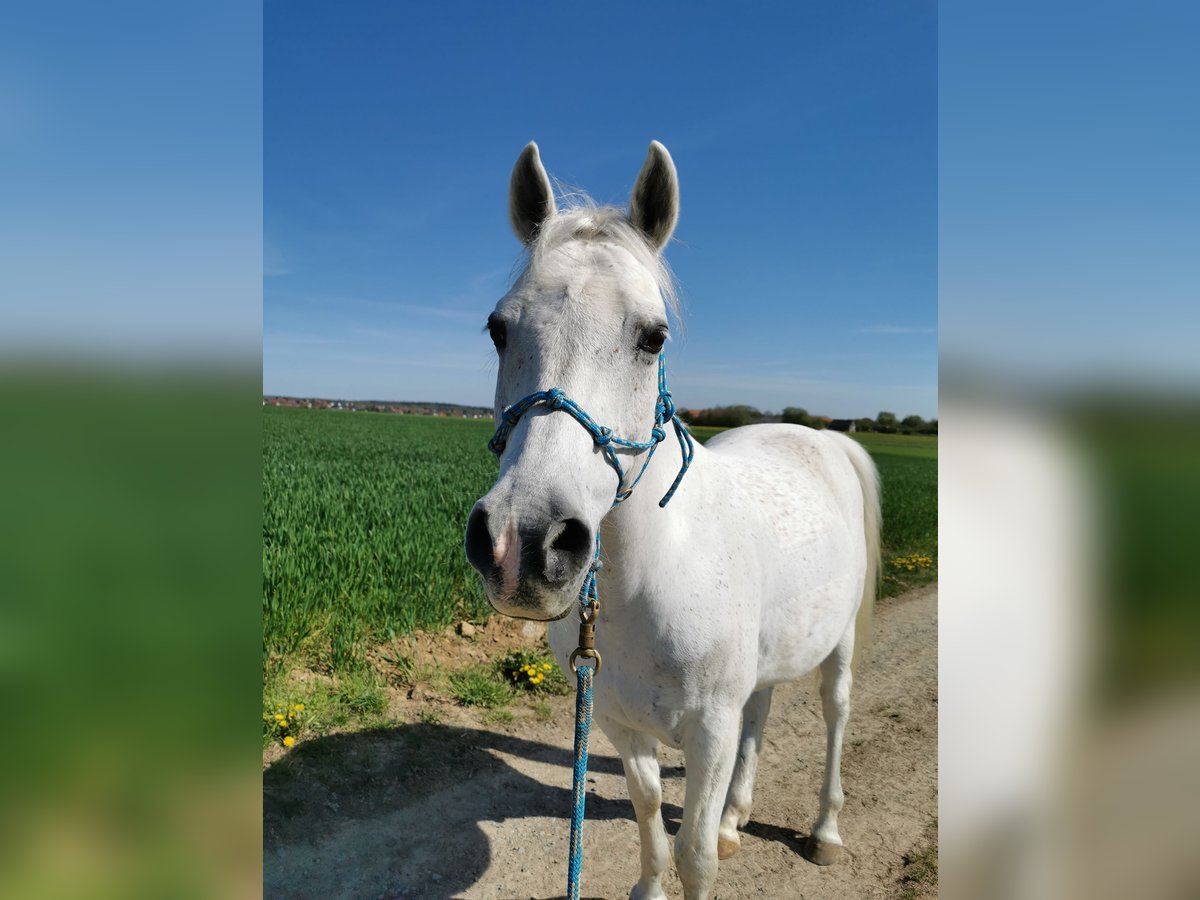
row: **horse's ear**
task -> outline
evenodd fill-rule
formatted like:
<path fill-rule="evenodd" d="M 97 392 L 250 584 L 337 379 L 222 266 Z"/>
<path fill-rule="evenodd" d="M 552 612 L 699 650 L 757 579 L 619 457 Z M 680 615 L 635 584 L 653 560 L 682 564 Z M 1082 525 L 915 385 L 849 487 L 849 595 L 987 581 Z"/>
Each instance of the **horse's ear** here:
<path fill-rule="evenodd" d="M 550 180 L 541 162 L 537 144 L 531 141 L 522 151 L 512 171 L 509 192 L 509 215 L 511 224 L 518 238 L 526 245 L 533 240 L 541 224 L 556 213 L 556 209 Z"/>
<path fill-rule="evenodd" d="M 647 157 L 633 190 L 630 202 L 630 219 L 647 237 L 655 248 L 661 250 L 670 238 L 675 228 L 679 211 L 679 190 L 676 169 L 666 148 L 657 141 L 651 141 Z"/>

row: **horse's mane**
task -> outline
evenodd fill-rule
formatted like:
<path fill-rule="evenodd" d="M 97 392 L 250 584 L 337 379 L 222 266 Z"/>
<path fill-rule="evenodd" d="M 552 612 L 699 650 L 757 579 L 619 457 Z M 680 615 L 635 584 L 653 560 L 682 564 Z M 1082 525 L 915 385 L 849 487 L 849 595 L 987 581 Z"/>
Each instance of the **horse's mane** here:
<path fill-rule="evenodd" d="M 629 219 L 626 210 L 613 206 L 599 205 L 585 192 L 556 184 L 558 213 L 543 221 L 534 240 L 528 248 L 519 264 L 518 281 L 551 250 L 573 240 L 611 242 L 627 251 L 651 274 L 668 311 L 677 322 L 682 324 L 681 306 L 675 277 L 665 260 L 644 235 Z"/>

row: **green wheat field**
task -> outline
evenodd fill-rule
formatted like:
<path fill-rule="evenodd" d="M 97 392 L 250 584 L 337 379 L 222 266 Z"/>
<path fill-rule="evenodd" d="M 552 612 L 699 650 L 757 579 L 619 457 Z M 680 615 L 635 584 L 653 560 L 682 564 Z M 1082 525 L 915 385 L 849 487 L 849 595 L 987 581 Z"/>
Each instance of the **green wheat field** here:
<path fill-rule="evenodd" d="M 335 672 L 354 670 L 367 648 L 417 629 L 440 629 L 458 620 L 479 618 L 490 611 L 462 549 L 463 529 L 470 506 L 492 486 L 497 463 L 485 446 L 493 428 L 490 421 L 307 409 L 265 407 L 263 576 L 264 580 L 264 666 L 278 672 L 294 661 L 317 663 Z M 884 484 L 884 597 L 936 578 L 937 538 L 937 442 L 935 437 L 866 434 L 857 436 L 875 457 Z M 716 433 L 714 429 L 695 429 L 701 442 Z"/>

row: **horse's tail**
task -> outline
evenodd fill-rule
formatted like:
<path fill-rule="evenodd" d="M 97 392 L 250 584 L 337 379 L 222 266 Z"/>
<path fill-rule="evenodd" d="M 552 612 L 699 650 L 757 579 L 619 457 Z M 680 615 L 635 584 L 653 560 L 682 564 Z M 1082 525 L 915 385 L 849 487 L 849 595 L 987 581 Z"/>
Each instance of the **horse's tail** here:
<path fill-rule="evenodd" d="M 867 558 L 866 574 L 862 596 L 855 620 L 855 644 L 852 659 L 852 669 L 856 669 L 861 653 L 869 641 L 875 601 L 881 573 L 881 493 L 878 471 L 870 455 L 862 445 L 847 437 L 842 443 L 860 483 L 863 501 L 863 520 Z"/>

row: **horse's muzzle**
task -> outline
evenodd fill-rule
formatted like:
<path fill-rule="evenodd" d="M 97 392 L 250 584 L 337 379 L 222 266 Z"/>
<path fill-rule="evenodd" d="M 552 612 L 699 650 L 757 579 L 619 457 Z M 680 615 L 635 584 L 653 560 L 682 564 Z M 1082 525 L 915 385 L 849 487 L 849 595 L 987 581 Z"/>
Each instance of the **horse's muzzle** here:
<path fill-rule="evenodd" d="M 475 505 L 468 520 L 465 537 L 466 558 L 481 575 L 489 601 L 498 611 L 510 616 L 543 620 L 560 618 L 570 610 L 595 551 L 595 534 L 579 517 L 536 513 L 521 515 L 492 511 L 484 498 Z"/>

